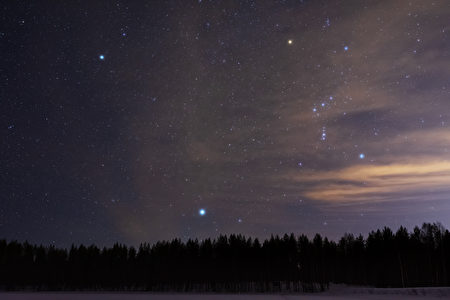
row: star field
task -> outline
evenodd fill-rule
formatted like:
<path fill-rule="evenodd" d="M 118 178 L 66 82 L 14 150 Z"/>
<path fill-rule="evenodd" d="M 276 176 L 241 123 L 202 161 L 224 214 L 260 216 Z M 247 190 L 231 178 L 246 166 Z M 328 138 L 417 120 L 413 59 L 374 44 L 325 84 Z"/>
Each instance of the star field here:
<path fill-rule="evenodd" d="M 135 244 L 173 238 L 201 238 L 233 233 L 262 237 L 289 232 L 312 234 L 318 232 L 334 239 L 346 232 L 363 233 L 384 226 L 409 226 L 438 221 L 450 227 L 450 35 L 450 4 L 446 1 L 204 1 L 122 1 L 12 3 L 2 3 L 2 26 L 0 30 L 0 133 L 2 140 L 0 147 L 0 238 L 24 240 L 68 246 L 72 243 L 95 243 L 108 246 L 116 241 Z"/>

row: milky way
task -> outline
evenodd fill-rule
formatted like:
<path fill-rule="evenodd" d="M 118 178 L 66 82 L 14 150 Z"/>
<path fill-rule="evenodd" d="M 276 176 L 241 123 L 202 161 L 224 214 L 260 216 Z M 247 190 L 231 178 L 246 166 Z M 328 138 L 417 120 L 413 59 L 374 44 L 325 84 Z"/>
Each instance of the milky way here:
<path fill-rule="evenodd" d="M 410 226 L 437 221 L 450 226 L 450 4 L 445 1 L 204 1 L 116 1 L 12 3 L 2 3 L 2 26 L 0 30 L 0 136 L 1 193 L 0 198 L 0 238 L 24 240 L 67 246 L 73 243 L 94 243 L 108 245 L 116 241 L 134 244 L 178 237 L 182 239 L 212 237 L 222 234 L 239 233 L 259 237 L 288 233 L 324 234 L 333 239 L 346 232 L 363 233 L 385 226 Z"/>

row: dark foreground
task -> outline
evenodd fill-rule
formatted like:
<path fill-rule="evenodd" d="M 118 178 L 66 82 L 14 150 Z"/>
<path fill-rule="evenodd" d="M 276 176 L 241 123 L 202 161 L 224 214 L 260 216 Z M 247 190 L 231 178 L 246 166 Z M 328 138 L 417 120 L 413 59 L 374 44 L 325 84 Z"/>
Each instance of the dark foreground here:
<path fill-rule="evenodd" d="M 346 234 L 337 243 L 317 234 L 312 240 L 305 236 L 286 235 L 282 237 L 274 236 L 261 242 L 257 239 L 247 238 L 240 235 L 220 236 L 215 239 L 181 241 L 177 239 L 170 241 L 162 241 L 153 245 L 143 244 L 138 248 L 117 244 L 110 248 L 101 249 L 95 246 L 73 246 L 69 249 L 64 249 L 0 240 L 0 289 L 10 291 L 30 290 L 43 291 L 87 291 L 94 290 L 190 293 L 267 293 L 272 294 L 326 291 L 330 282 L 361 286 L 392 287 L 450 286 L 450 232 L 438 224 L 423 224 L 422 228 L 416 227 L 411 233 L 402 227 L 395 232 L 388 228 L 371 232 L 367 238 Z"/>

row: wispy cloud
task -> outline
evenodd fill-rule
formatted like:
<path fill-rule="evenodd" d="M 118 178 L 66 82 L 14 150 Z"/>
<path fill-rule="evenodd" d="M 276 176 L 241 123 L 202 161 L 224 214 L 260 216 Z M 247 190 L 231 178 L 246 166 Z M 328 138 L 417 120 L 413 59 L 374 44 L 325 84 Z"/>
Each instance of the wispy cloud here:
<path fill-rule="evenodd" d="M 434 194 L 450 193 L 450 161 L 444 160 L 425 160 L 416 162 L 382 165 L 357 165 L 337 170 L 320 172 L 306 172 L 299 175 L 292 175 L 291 180 L 304 183 L 310 183 L 311 188 L 306 190 L 304 195 L 311 199 L 335 203 L 360 202 L 364 202 L 397 201 L 403 199 L 410 199 L 426 193 L 428 198 Z"/>

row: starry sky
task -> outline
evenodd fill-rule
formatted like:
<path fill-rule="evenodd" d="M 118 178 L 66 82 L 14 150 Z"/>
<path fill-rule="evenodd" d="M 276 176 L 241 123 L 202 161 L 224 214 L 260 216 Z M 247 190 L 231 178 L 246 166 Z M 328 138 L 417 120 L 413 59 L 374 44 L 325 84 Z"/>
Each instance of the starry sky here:
<path fill-rule="evenodd" d="M 446 1 L 360 1 L 354 0 L 316 1 L 48 1 L 6 2 L 1 5 L 0 48 L 0 238 L 66 246 L 75 243 L 110 245 L 115 242 L 134 244 L 178 237 L 183 239 L 213 237 L 221 234 L 240 233 L 260 238 L 292 232 L 311 235 L 317 232 L 335 240 L 346 232 L 358 234 L 386 226 L 411 226 L 438 221 L 448 228 L 450 220 L 450 3 Z"/>

